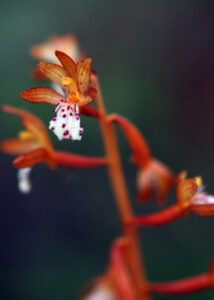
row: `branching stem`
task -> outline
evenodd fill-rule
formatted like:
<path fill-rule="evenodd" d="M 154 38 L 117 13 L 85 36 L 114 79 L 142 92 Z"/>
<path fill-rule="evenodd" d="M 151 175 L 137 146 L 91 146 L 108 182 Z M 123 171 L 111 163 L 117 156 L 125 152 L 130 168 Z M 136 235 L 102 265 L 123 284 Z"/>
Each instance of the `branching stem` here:
<path fill-rule="evenodd" d="M 110 181 L 115 198 L 116 202 L 119 212 L 124 234 L 128 243 L 127 252 L 127 256 L 128 262 L 132 276 L 134 282 L 136 287 L 139 299 L 149 300 L 150 298 L 148 294 L 147 285 L 146 275 L 144 271 L 139 244 L 137 232 L 137 227 L 128 225 L 133 218 L 133 213 L 131 205 L 123 172 L 119 153 L 117 140 L 114 128 L 111 122 L 108 121 L 107 116 L 105 109 L 101 91 L 98 79 L 94 78 L 95 83 L 96 81 L 97 93 L 96 100 L 99 113 L 99 122 L 101 130 L 106 153 L 108 170 L 109 174 Z"/>

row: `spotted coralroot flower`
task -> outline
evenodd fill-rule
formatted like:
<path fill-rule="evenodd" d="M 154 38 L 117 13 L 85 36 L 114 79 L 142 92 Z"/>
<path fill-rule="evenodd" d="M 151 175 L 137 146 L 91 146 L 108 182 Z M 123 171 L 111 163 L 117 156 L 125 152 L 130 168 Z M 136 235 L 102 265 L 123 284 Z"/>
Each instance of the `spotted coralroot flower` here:
<path fill-rule="evenodd" d="M 23 110 L 7 106 L 2 106 L 1 109 L 7 113 L 14 114 L 20 117 L 25 130 L 20 132 L 17 138 L 12 138 L 5 140 L 1 142 L 0 147 L 1 151 L 11 155 L 18 155 L 18 157 L 14 160 L 13 165 L 17 168 L 19 168 L 18 173 L 18 187 L 21 192 L 26 193 L 30 192 L 31 186 L 29 175 L 32 167 L 38 163 L 47 162 L 51 168 L 55 167 L 55 163 L 52 159 L 53 148 L 51 142 L 44 126 L 40 120 L 30 113 Z"/>
<path fill-rule="evenodd" d="M 214 215 L 214 196 L 210 195 L 203 191 L 204 190 L 204 186 L 203 186 L 201 177 L 190 178 L 186 178 L 187 174 L 186 172 L 182 172 L 178 175 L 177 182 L 177 187 L 176 191 L 177 195 L 177 200 L 180 205 L 185 209 L 188 211 L 192 211 L 198 215 L 203 216 L 205 216 Z"/>
<path fill-rule="evenodd" d="M 114 242 L 111 250 L 109 267 L 108 268 L 104 275 L 92 281 L 84 290 L 82 295 L 80 299 L 83 300 L 101 300 L 99 299 L 108 300 L 121 300 L 119 299 L 128 300 L 135 300 L 137 299 L 136 295 L 136 291 L 133 284 L 127 265 L 125 258 L 124 247 L 125 244 L 123 239 L 119 239 Z"/>
<path fill-rule="evenodd" d="M 64 53 L 56 50 L 56 55 L 62 66 L 50 63 L 42 62 L 39 63 L 39 68 L 42 73 L 53 82 L 61 87 L 65 95 L 62 95 L 50 88 L 41 87 L 30 89 L 20 94 L 21 97 L 30 102 L 39 103 L 47 103 L 56 105 L 54 111 L 56 114 L 49 124 L 49 129 L 53 131 L 57 136 L 59 140 L 66 139 L 81 140 L 83 129 L 80 123 L 80 109 L 91 102 L 97 90 L 92 86 L 89 87 L 91 76 L 91 59 L 85 59 L 76 64 L 72 59 Z"/>
<path fill-rule="evenodd" d="M 169 168 L 157 160 L 153 158 L 149 148 L 142 134 L 131 122 L 124 118 L 118 115 L 114 114 L 109 117 L 109 120 L 114 122 L 120 126 L 124 133 L 126 137 L 132 151 L 132 162 L 138 166 L 137 181 L 137 187 L 138 191 L 137 196 L 139 200 L 144 203 L 148 201 L 151 197 L 155 197 L 160 205 L 163 203 L 166 197 L 172 186 L 174 178 L 173 174 Z"/>

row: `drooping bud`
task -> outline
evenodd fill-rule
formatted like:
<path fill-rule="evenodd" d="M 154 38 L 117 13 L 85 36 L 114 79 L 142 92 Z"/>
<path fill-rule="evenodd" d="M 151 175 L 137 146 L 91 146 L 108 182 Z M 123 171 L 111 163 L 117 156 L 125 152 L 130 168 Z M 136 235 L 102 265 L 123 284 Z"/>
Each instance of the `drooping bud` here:
<path fill-rule="evenodd" d="M 28 194 L 31 190 L 32 186 L 29 176 L 32 168 L 21 168 L 23 169 L 19 169 L 17 174 L 18 184 L 18 188 L 20 192 L 24 194 Z"/>

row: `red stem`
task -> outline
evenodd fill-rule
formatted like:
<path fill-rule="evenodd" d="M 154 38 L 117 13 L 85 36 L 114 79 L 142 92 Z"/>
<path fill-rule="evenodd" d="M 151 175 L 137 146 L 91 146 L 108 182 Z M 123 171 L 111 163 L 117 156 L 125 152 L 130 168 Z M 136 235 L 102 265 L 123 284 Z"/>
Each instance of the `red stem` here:
<path fill-rule="evenodd" d="M 160 212 L 152 214 L 145 216 L 139 216 L 134 218 L 134 224 L 138 225 L 149 226 L 158 226 L 167 224 L 185 215 L 185 210 L 180 205 L 176 204 Z"/>
<path fill-rule="evenodd" d="M 150 285 L 151 291 L 152 292 L 160 294 L 176 296 L 177 295 L 181 295 L 193 293 L 207 289 L 212 287 L 213 285 L 212 279 L 210 273 L 205 273 L 193 277 L 165 283 L 155 283 Z"/>
<path fill-rule="evenodd" d="M 102 157 L 90 157 L 73 154 L 68 153 L 66 152 L 62 152 L 56 151 L 52 154 L 52 158 L 57 165 L 60 166 L 70 167 L 77 168 L 83 168 L 98 167 L 102 166 L 106 164 L 106 159 Z"/>

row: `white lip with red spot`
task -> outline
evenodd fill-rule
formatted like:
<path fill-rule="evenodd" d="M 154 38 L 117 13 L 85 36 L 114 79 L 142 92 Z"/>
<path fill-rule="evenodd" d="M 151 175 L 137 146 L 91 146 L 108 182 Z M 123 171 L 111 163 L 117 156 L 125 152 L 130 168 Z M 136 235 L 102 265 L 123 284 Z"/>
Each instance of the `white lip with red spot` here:
<path fill-rule="evenodd" d="M 53 131 L 55 133 L 59 140 L 65 139 L 80 140 L 81 140 L 83 131 L 83 129 L 80 123 L 79 108 L 77 103 L 69 103 L 64 100 L 61 100 L 54 110 L 56 113 L 55 117 L 50 121 L 49 125 L 49 129 Z"/>

